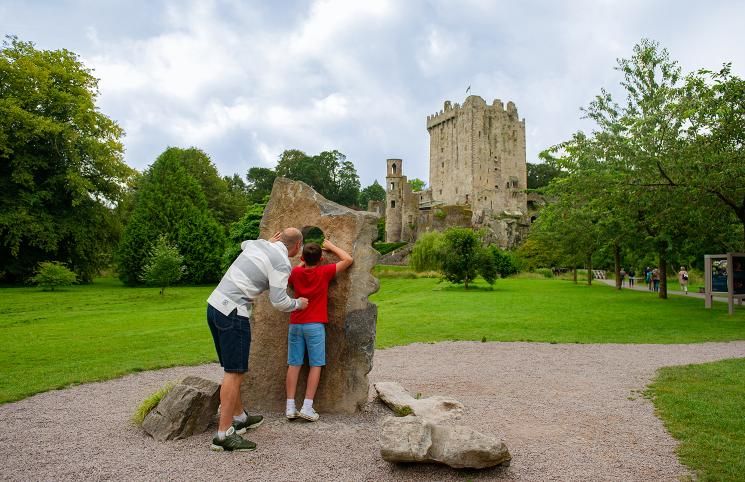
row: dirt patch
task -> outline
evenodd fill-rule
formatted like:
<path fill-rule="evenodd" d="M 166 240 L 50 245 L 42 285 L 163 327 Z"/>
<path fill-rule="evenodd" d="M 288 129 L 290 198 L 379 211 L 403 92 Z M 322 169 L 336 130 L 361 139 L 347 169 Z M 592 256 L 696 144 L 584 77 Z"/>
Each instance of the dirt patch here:
<path fill-rule="evenodd" d="M 357 416 L 324 416 L 316 424 L 285 420 L 282 413 L 264 413 L 267 422 L 247 436 L 259 445 L 257 452 L 236 454 L 214 453 L 208 449 L 212 431 L 181 441 L 158 443 L 128 421 L 141 400 L 167 382 L 190 374 L 220 381 L 221 371 L 216 364 L 139 373 L 114 380 L 45 393 L 14 403 L 0 406 L 0 478 L 10 480 L 114 479 L 119 480 L 204 480 L 219 477 L 246 480 L 560 480 L 676 480 L 687 472 L 674 455 L 675 441 L 665 431 L 650 402 L 639 395 L 659 367 L 745 357 L 745 342 L 681 345 L 583 345 L 461 342 L 412 345 L 376 351 L 371 381 L 397 381 L 412 393 L 449 396 L 460 400 L 467 409 L 459 422 L 505 440 L 513 457 L 511 466 L 483 471 L 456 470 L 435 465 L 390 465 L 381 459 L 378 446 L 379 422 L 390 412 L 371 397 L 365 411 Z"/>

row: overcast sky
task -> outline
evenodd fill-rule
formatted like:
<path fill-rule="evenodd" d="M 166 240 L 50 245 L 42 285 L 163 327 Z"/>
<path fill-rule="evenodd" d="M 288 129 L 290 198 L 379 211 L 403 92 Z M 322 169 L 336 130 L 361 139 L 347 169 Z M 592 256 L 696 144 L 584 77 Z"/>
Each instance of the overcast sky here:
<path fill-rule="evenodd" d="M 322 1 L 158 1 L 154 0 L 22 1 L 0 0 L 0 32 L 34 42 L 39 49 L 67 48 L 77 53 L 100 80 L 99 107 L 125 129 L 125 161 L 138 169 L 146 168 L 167 146 L 199 147 L 209 154 L 222 174 L 244 173 L 252 166 L 273 167 L 283 149 L 297 148 L 311 154 L 336 148 L 356 164 L 363 186 L 384 178 L 386 158 L 403 158 L 405 175 L 428 180 L 428 136 L 425 117 L 441 109 L 445 100 L 463 103 L 467 87 L 490 103 L 494 98 L 514 102 L 526 123 L 528 162 L 535 161 L 540 150 L 567 139 L 575 130 L 592 128 L 579 112 L 602 88 L 617 89 L 616 58 L 630 56 L 634 44 L 644 37 L 659 41 L 686 71 L 732 62 L 735 73 L 745 75 L 745 2 L 734 1 L 643 0 L 505 1 L 326 0 Z"/>

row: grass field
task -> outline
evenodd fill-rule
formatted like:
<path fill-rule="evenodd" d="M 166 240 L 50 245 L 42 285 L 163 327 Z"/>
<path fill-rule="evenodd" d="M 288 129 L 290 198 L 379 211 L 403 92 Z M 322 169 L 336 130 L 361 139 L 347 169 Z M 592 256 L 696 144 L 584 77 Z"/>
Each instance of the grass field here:
<path fill-rule="evenodd" d="M 90 285 L 75 286 L 61 291 L 43 292 L 36 288 L 0 288 L 0 347 L 0 402 L 15 400 L 35 393 L 76 383 L 112 378 L 131 372 L 178 365 L 195 364 L 215 360 L 214 349 L 205 319 L 206 300 L 213 287 L 175 287 L 167 289 L 165 297 L 159 296 L 157 288 L 128 288 L 112 278 L 103 278 Z"/>
<path fill-rule="evenodd" d="M 699 481 L 740 481 L 745 479 L 745 383 L 743 376 L 745 372 L 745 358 L 704 364 L 663 368 L 658 373 L 658 377 L 646 393 L 652 397 L 658 414 L 668 430 L 680 443 L 677 451 L 681 461 L 695 471 Z"/>
<path fill-rule="evenodd" d="M 377 341 L 379 348 L 421 341 L 468 340 L 508 341 L 531 341 L 569 343 L 685 343 L 745 339 L 745 309 L 738 309 L 731 318 L 727 313 L 725 303 L 715 303 L 712 310 L 706 310 L 702 299 L 675 296 L 663 301 L 649 292 L 619 291 L 598 283 L 592 286 L 551 279 L 517 279 L 497 280 L 492 292 L 483 281 L 467 293 L 461 287 L 450 286 L 435 279 L 383 278 L 379 292 L 372 297 L 379 310 Z"/>
<path fill-rule="evenodd" d="M 391 270 L 395 278 L 382 277 L 380 291 L 371 298 L 378 306 L 377 346 L 381 348 L 410 343 L 446 340 L 530 341 L 584 343 L 682 343 L 721 340 L 745 339 L 745 310 L 739 308 L 733 318 L 726 315 L 726 304 L 716 303 L 711 311 L 703 309 L 703 300 L 675 297 L 663 301 L 648 293 L 617 291 L 605 286 L 589 287 L 551 279 L 499 279 L 492 291 L 482 282 L 469 291 L 431 278 L 407 279 L 401 270 Z M 126 288 L 113 278 L 101 278 L 91 285 L 76 286 L 58 292 L 43 292 L 35 288 L 2 288 L 0 294 L 0 403 L 19 399 L 38 392 L 82 382 L 106 379 L 137 371 L 177 365 L 196 364 L 215 360 L 214 348 L 205 321 L 205 300 L 213 287 L 171 287 L 162 298 L 156 288 Z"/>

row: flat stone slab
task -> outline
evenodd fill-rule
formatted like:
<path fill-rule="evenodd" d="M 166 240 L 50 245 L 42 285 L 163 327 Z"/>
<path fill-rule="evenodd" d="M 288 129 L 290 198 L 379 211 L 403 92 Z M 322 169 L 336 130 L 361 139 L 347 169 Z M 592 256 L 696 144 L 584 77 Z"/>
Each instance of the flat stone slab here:
<path fill-rule="evenodd" d="M 464 409 L 463 404 L 457 400 L 448 397 L 436 396 L 418 399 L 411 396 L 399 383 L 393 382 L 379 382 L 374 385 L 382 401 L 399 415 L 406 415 L 410 413 L 426 419 L 431 422 L 436 423 L 457 419 L 462 416 Z"/>
<path fill-rule="evenodd" d="M 511 456 L 505 444 L 493 437 L 488 436 L 468 427 L 443 425 L 430 422 L 421 417 L 411 415 L 404 417 L 388 417 L 382 423 L 380 440 L 382 458 L 389 462 L 438 462 L 454 468 L 475 468 L 479 469 L 510 463 Z"/>

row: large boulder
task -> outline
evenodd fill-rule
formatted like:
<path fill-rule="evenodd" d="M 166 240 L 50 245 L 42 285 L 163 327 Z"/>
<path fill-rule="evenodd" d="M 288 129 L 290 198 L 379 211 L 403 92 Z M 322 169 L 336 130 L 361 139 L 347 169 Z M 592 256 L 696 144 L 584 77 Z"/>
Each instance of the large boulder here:
<path fill-rule="evenodd" d="M 431 422 L 437 423 L 458 418 L 462 415 L 464 408 L 463 404 L 457 400 L 448 397 L 436 396 L 418 399 L 413 397 L 399 384 L 395 382 L 379 382 L 374 385 L 382 401 L 387 405 L 395 412 L 400 415 L 414 414 Z"/>
<path fill-rule="evenodd" d="M 378 291 L 378 281 L 371 274 L 379 256 L 371 244 L 377 236 L 377 215 L 366 211 L 356 211 L 327 200 L 305 183 L 278 178 L 275 183 L 260 226 L 260 237 L 267 239 L 285 227 L 297 227 L 305 232 L 312 227 L 320 228 L 326 237 L 353 256 L 355 262 L 348 271 L 340 275 L 331 283 L 329 293 L 329 321 L 326 332 L 327 364 L 323 371 L 314 406 L 319 412 L 355 413 L 366 403 L 368 394 L 368 374 L 372 368 L 377 312 L 376 306 L 368 301 L 368 296 Z M 274 310 L 264 292 L 255 302 L 251 321 L 252 335 L 248 375 L 242 386 L 242 396 L 248 409 L 280 411 L 285 407 L 285 379 L 287 367 L 287 338 L 289 314 Z M 307 371 L 307 366 L 302 370 L 296 396 L 301 400 L 304 394 Z M 339 260 L 333 255 L 325 252 L 326 263 L 334 263 Z M 294 266 L 300 262 L 298 256 L 291 260 Z"/>
<path fill-rule="evenodd" d="M 184 379 L 163 397 L 159 403 L 144 419 L 142 428 L 155 439 L 159 441 L 182 439 L 205 431 L 215 415 L 219 404 L 219 395 L 220 385 L 212 381 L 197 377 L 189 376 Z"/>
<path fill-rule="evenodd" d="M 455 468 L 485 468 L 503 464 L 508 465 L 512 457 L 503 442 L 464 426 L 451 426 L 429 422 L 422 417 L 411 415 L 404 417 L 387 417 L 382 423 L 380 440 L 382 458 L 389 462 L 436 462 L 445 464 Z"/>

